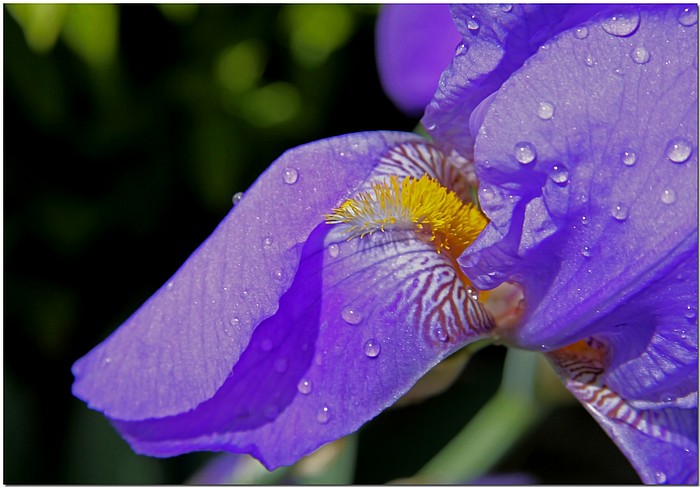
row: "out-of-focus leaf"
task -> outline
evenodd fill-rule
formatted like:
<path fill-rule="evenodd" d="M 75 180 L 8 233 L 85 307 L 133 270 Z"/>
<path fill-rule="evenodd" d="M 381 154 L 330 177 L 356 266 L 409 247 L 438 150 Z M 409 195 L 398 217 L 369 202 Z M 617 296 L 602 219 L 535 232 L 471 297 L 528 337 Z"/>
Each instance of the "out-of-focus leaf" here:
<path fill-rule="evenodd" d="M 63 26 L 67 11 L 69 7 L 65 4 L 14 4 L 6 6 L 8 10 L 22 27 L 26 41 L 30 48 L 36 52 L 41 53 L 47 52 L 51 50 L 55 44 Z"/>
<path fill-rule="evenodd" d="M 66 16 L 63 36 L 67 44 L 88 64 L 93 68 L 100 69 L 110 65 L 114 60 L 117 53 L 119 13 L 117 6 L 108 4 L 91 5 L 87 4 L 72 4 L 69 9 Z"/>
<path fill-rule="evenodd" d="M 159 4 L 158 7 L 162 14 L 171 21 L 180 24 L 186 23 L 192 20 L 197 13 L 199 6 L 194 4 Z"/>

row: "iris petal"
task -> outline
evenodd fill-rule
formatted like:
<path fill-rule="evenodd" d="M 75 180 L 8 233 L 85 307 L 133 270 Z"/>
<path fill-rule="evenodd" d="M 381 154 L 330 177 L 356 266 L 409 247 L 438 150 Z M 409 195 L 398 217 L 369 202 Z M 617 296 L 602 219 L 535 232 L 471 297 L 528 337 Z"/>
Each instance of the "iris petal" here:
<path fill-rule="evenodd" d="M 631 404 L 603 382 L 605 367 L 603 362 L 585 353 L 581 354 L 564 349 L 547 355 L 567 387 L 581 402 L 631 462 L 645 483 L 693 484 L 698 482 L 697 432 L 698 428 L 697 408 L 679 408 L 670 406 L 654 409 L 642 409 Z"/>
<path fill-rule="evenodd" d="M 367 133 L 350 135 L 313 143 L 287 152 L 256 182 L 211 235 L 165 285 L 104 342 L 74 364 L 74 394 L 114 419 L 137 420 L 175 415 L 192 409 L 215 394 L 229 375 L 234 364 L 245 350 L 257 324 L 276 312 L 280 295 L 290 286 L 300 258 L 301 245 L 325 214 L 343 200 L 365 180 L 382 155 L 397 143 L 423 140 L 411 134 L 391 133 Z"/>

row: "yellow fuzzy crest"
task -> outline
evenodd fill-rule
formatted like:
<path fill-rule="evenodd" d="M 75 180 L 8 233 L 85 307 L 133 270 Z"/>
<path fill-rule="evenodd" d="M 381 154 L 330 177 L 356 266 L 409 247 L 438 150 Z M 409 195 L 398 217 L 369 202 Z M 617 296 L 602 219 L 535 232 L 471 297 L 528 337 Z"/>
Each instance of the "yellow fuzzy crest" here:
<path fill-rule="evenodd" d="M 347 200 L 325 218 L 329 224 L 345 223 L 349 225 L 348 232 L 351 238 L 358 236 L 362 238 L 377 231 L 404 230 L 412 230 L 434 244 L 438 253 L 445 249 L 457 258 L 467 246 L 471 244 L 483 229 L 488 221 L 476 206 L 463 203 L 457 195 L 425 174 L 419 180 L 409 176 L 400 181 L 393 175 L 386 181 L 372 184 L 372 190 L 361 193 Z"/>

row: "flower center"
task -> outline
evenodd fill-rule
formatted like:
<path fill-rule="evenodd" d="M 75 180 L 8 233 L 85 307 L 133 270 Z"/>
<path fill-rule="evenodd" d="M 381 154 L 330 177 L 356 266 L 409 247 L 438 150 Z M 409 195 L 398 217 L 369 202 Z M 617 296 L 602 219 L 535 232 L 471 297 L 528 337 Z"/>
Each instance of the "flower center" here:
<path fill-rule="evenodd" d="M 426 174 L 419 179 L 409 176 L 400 181 L 393 175 L 383 181 L 372 183 L 370 191 L 362 192 L 347 200 L 326 217 L 327 224 L 348 223 L 349 239 L 359 236 L 361 238 L 378 230 L 382 232 L 393 230 L 412 230 L 420 237 L 432 243 L 439 254 L 443 250 L 448 251 L 456 258 L 472 243 L 487 224 L 487 219 L 476 206 L 464 203 L 457 195 Z"/>

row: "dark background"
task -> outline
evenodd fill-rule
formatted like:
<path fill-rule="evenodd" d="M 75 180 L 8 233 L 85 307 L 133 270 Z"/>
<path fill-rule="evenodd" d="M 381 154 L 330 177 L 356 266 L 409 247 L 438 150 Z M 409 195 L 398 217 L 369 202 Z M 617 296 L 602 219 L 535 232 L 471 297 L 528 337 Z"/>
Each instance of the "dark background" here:
<path fill-rule="evenodd" d="M 31 25 L 21 10 L 4 10 L 4 483 L 183 483 L 213 454 L 203 453 L 162 460 L 134 455 L 102 416 L 71 395 L 71 364 L 108 335 L 169 277 L 227 213 L 234 193 L 245 190 L 283 150 L 317 139 L 357 131 L 386 129 L 412 131 L 419 119 L 403 116 L 383 94 L 375 69 L 374 26 L 377 7 L 364 5 L 178 6 L 124 5 L 117 7 L 63 6 L 64 26 L 56 40 L 41 48 L 25 36 Z M 480 352 L 451 390 L 420 405 L 384 413 L 361 431 L 355 482 L 380 483 L 411 475 L 459 430 L 488 398 L 499 384 L 504 349 L 492 348 Z M 622 456 L 582 408 L 573 402 L 557 409 L 498 465 L 496 472 L 524 472 L 540 483 L 638 483 L 638 479 Z"/>

